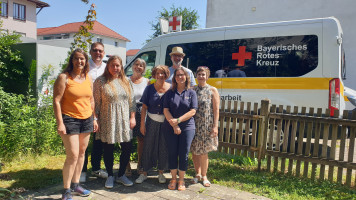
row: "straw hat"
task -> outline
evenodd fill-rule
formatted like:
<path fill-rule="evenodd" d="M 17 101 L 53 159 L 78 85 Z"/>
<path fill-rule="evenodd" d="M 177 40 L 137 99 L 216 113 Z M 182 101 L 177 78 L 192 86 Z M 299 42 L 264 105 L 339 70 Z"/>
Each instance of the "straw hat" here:
<path fill-rule="evenodd" d="M 175 47 L 173 47 L 172 52 L 169 54 L 170 56 L 174 54 L 179 54 L 185 56 L 184 52 L 183 54 L 183 49 L 181 47 L 177 46 Z"/>

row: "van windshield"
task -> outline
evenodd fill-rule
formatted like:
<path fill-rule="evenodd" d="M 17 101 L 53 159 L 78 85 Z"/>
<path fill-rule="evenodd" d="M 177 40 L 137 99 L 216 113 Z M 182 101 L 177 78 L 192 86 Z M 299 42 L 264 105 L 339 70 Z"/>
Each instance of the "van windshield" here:
<path fill-rule="evenodd" d="M 141 53 L 133 59 L 131 60 L 129 65 L 126 66 L 125 71 L 126 76 L 132 76 L 133 72 L 133 69 L 132 69 L 134 61 L 138 58 L 139 58 L 143 59 L 146 63 L 146 73 L 150 73 L 152 69 L 155 65 L 156 55 L 156 51 L 147 51 L 149 52 L 145 52 Z"/>

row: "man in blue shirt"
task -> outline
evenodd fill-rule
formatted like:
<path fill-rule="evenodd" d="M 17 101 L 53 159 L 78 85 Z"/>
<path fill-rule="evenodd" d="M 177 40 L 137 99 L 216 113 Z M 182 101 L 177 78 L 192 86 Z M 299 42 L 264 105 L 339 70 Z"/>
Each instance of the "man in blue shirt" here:
<path fill-rule="evenodd" d="M 182 48 L 178 46 L 174 47 L 173 47 L 172 51 L 169 55 L 171 56 L 171 60 L 173 65 L 170 68 L 169 66 L 170 75 L 168 79 L 165 81 L 167 82 L 171 84 L 172 84 L 172 78 L 175 70 L 180 67 L 183 67 L 189 75 L 190 76 L 191 84 L 189 85 L 193 86 L 197 84 L 196 83 L 193 72 L 189 69 L 183 66 L 182 65 L 183 60 L 185 55 Z"/>
<path fill-rule="evenodd" d="M 241 70 L 241 66 L 237 66 L 236 69 L 235 69 L 231 71 L 227 74 L 227 77 L 246 77 L 246 76 L 245 72 Z"/>

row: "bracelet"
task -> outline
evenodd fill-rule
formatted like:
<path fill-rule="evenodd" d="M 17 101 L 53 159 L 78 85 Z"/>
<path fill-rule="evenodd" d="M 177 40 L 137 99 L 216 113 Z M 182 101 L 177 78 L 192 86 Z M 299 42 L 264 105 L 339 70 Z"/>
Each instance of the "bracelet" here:
<path fill-rule="evenodd" d="M 97 117 L 93 117 L 95 118 L 93 119 L 97 121 L 99 119 Z"/>
<path fill-rule="evenodd" d="M 177 119 L 178 125 L 180 123 L 180 119 L 178 117 Z"/>

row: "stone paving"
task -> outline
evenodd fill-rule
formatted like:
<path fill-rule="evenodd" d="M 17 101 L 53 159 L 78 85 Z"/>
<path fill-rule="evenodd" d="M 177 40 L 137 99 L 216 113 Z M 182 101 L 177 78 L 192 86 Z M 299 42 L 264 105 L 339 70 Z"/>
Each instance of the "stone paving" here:
<path fill-rule="evenodd" d="M 84 186 L 92 191 L 92 194 L 88 197 L 73 196 L 75 200 L 115 200 L 119 199 L 132 200 L 142 200 L 146 199 L 153 200 L 160 200 L 167 199 L 171 200 L 188 199 L 206 199 L 210 200 L 217 199 L 221 200 L 224 199 L 228 200 L 233 199 L 259 199 L 264 200 L 269 198 L 259 196 L 246 192 L 237 190 L 214 184 L 207 188 L 200 183 L 196 184 L 190 184 L 191 180 L 188 178 L 185 180 L 187 189 L 185 191 L 171 190 L 166 188 L 171 177 L 169 173 L 165 173 L 167 180 L 167 184 L 162 184 L 158 183 L 157 172 L 149 173 L 148 179 L 141 184 L 135 184 L 130 187 L 115 183 L 114 188 L 110 189 L 104 188 L 105 180 L 100 178 L 88 177 L 88 179 Z M 55 199 L 60 199 L 61 197 L 62 184 L 36 191 L 32 191 L 25 195 L 25 198 L 30 199 L 46 200 Z M 130 177 L 133 182 L 139 175 L 135 174 Z"/>

